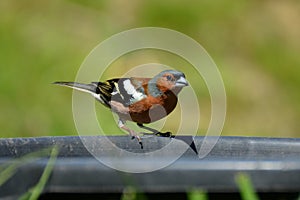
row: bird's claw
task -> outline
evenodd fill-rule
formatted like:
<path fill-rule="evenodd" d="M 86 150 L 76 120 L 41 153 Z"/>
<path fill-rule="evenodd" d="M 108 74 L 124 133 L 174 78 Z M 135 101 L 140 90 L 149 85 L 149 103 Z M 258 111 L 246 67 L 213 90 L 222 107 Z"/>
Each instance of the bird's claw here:
<path fill-rule="evenodd" d="M 143 148 L 143 144 L 140 136 L 136 135 L 132 135 L 131 137 L 132 141 L 133 139 L 137 139 L 137 140 L 141 147 L 142 150 Z"/>
<path fill-rule="evenodd" d="M 142 150 L 143 148 L 143 144 L 141 138 L 138 136 L 136 136 L 137 139 L 141 147 Z"/>
<path fill-rule="evenodd" d="M 143 148 L 143 144 L 140 140 L 139 143 L 141 147 L 142 150 Z"/>

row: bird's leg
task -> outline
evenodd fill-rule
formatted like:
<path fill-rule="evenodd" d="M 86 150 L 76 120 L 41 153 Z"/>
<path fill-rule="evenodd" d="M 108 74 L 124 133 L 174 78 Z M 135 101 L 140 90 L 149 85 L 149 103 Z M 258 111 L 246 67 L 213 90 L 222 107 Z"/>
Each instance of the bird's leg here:
<path fill-rule="evenodd" d="M 133 130 L 132 130 L 125 126 L 124 122 L 123 121 L 119 119 L 118 126 L 122 129 L 128 132 L 129 134 L 132 138 L 132 139 L 136 138 L 138 141 L 141 147 L 142 150 L 143 148 L 143 146 L 142 141 L 139 135 Z"/>
<path fill-rule="evenodd" d="M 164 132 L 164 133 L 152 128 L 145 126 L 141 123 L 137 123 L 137 125 L 141 128 L 145 129 L 152 132 L 151 134 L 152 134 L 163 137 L 171 137 L 172 135 L 172 133 L 170 132 Z"/>

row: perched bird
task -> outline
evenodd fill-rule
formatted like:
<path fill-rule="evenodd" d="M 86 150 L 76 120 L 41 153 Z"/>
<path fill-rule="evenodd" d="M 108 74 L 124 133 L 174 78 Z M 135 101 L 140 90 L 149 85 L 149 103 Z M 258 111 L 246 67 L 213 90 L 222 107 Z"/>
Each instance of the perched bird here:
<path fill-rule="evenodd" d="M 144 125 L 161 119 L 165 117 L 175 109 L 178 100 L 177 96 L 183 87 L 188 86 L 188 83 L 183 72 L 172 70 L 166 70 L 161 72 L 152 78 L 139 78 L 135 77 L 127 78 L 116 78 L 107 80 L 104 82 L 94 82 L 87 84 L 72 82 L 54 82 L 54 84 L 70 87 L 78 90 L 92 94 L 100 103 L 109 108 L 118 115 L 119 118 L 118 125 L 121 129 L 126 130 L 132 137 L 137 139 L 143 149 L 143 145 L 139 134 L 125 126 L 125 121 L 131 121 L 136 122 L 138 126 L 152 132 L 152 134 L 171 137 L 171 132 L 162 133 L 149 127 L 144 126 Z"/>

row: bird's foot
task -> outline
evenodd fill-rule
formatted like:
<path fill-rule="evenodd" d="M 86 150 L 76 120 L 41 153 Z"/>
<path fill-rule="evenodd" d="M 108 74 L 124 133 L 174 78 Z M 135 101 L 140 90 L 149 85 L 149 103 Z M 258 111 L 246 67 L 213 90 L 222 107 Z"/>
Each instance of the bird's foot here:
<path fill-rule="evenodd" d="M 131 137 L 132 141 L 133 139 L 137 139 L 137 140 L 141 147 L 141 149 L 143 149 L 143 145 L 141 137 L 135 132 L 131 131 L 133 132 L 130 132 Z"/>
<path fill-rule="evenodd" d="M 141 147 L 142 150 L 143 148 L 143 144 L 141 138 L 138 134 L 139 133 L 137 133 L 133 130 L 132 130 L 125 126 L 123 121 L 121 120 L 120 119 L 118 124 L 121 129 L 122 127 L 122 129 L 127 131 L 131 137 L 131 139 L 137 139 L 137 140 L 139 143 Z"/>

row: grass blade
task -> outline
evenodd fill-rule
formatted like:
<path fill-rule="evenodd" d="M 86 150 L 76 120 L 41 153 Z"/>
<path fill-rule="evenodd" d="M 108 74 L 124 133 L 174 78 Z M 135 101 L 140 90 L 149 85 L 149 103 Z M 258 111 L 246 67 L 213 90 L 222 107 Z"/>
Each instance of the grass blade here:
<path fill-rule="evenodd" d="M 57 147 L 54 147 L 52 150 L 49 160 L 45 169 L 37 185 L 33 188 L 32 193 L 29 199 L 30 200 L 37 200 L 40 195 L 42 192 L 49 178 L 50 174 L 51 174 L 57 157 L 58 153 L 59 152 Z"/>
<path fill-rule="evenodd" d="M 47 148 L 42 150 L 26 154 L 26 155 L 19 158 L 14 159 L 14 163 L 6 164 L 2 165 L 0 169 L 1 173 L 0 174 L 0 187 L 16 173 L 17 169 L 17 168 L 30 162 L 37 159 L 40 159 L 40 157 L 47 155 L 50 150 L 50 148 Z M 52 150 L 52 147 L 51 148 Z"/>
<path fill-rule="evenodd" d="M 243 200 L 259 200 L 259 199 L 255 191 L 251 182 L 251 181 L 250 177 L 246 174 L 242 173 L 238 173 L 236 177 L 236 182 L 239 188 L 240 194 Z"/>
<path fill-rule="evenodd" d="M 188 196 L 188 200 L 208 200 L 208 198 L 207 194 L 204 190 L 200 189 L 194 189 L 190 190 L 187 194 Z"/>
<path fill-rule="evenodd" d="M 133 200 L 137 199 L 137 192 L 135 188 L 130 186 L 129 186 L 125 188 L 121 197 L 121 200 Z"/>
<path fill-rule="evenodd" d="M 0 187 L 9 179 L 16 173 L 16 170 L 19 166 L 19 164 L 14 164 L 10 165 L 3 170 L 0 174 Z"/>

